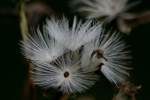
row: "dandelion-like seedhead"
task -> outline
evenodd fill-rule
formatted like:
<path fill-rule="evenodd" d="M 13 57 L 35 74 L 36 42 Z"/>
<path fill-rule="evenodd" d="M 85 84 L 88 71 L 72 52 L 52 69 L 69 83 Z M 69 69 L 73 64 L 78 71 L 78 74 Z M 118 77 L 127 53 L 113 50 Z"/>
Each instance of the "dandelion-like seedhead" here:
<path fill-rule="evenodd" d="M 92 72 L 89 70 L 83 70 L 80 65 L 80 59 L 74 59 L 74 56 L 78 55 L 76 54 L 66 54 L 66 55 L 61 57 L 55 61 L 51 63 L 35 64 L 36 65 L 31 68 L 33 68 L 32 73 L 32 79 L 34 83 L 35 84 L 45 88 L 45 89 L 54 88 L 59 90 L 64 93 L 69 93 L 80 92 L 84 91 L 90 87 L 95 83 L 97 79 L 97 75 Z"/>
<path fill-rule="evenodd" d="M 124 13 L 133 6 L 137 4 L 138 2 L 133 3 L 129 4 L 127 4 L 128 2 L 128 0 L 74 0 L 74 2 L 70 4 L 74 5 L 73 6 L 73 7 L 77 6 L 78 8 L 74 11 L 77 12 L 78 12 L 83 15 L 84 14 L 88 15 L 85 17 L 90 18 L 96 18 L 107 17 L 108 20 L 112 20 L 113 19 L 117 16 L 123 13 Z M 78 6 L 81 5 L 83 6 Z"/>
<path fill-rule="evenodd" d="M 49 19 L 51 20 L 46 20 L 47 24 L 43 25 L 43 29 L 42 33 L 39 29 L 31 35 L 29 35 L 27 39 L 22 42 L 23 53 L 26 58 L 30 60 L 32 64 L 31 69 L 32 69 L 31 74 L 31 78 L 35 84 L 44 88 L 45 89 L 53 88 L 57 89 L 62 92 L 65 93 L 83 92 L 94 84 L 98 78 L 96 73 L 97 71 L 101 72 L 105 75 L 108 80 L 116 84 L 117 84 L 125 80 L 128 75 L 127 70 L 130 68 L 126 67 L 127 65 L 127 61 L 130 60 L 129 51 L 126 47 L 127 47 L 125 43 L 122 39 L 120 34 L 115 32 L 105 34 L 100 23 L 94 23 L 88 20 L 84 22 L 78 21 L 75 17 L 71 26 L 68 19 L 64 17 L 61 19 L 57 20 L 54 18 Z"/>
<path fill-rule="evenodd" d="M 124 81 L 129 74 L 127 71 L 127 70 L 131 69 L 127 67 L 131 59 L 130 52 L 127 48 L 129 48 L 128 47 L 120 34 L 115 32 L 115 33 L 111 34 L 113 35 L 108 34 L 106 35 L 102 34 L 93 41 L 85 46 L 83 52 L 84 52 L 82 57 L 81 60 L 84 67 L 87 61 L 93 70 L 94 65 L 96 70 L 97 68 L 98 70 L 99 66 L 101 71 L 108 80 L 115 83 L 116 84 L 120 83 L 120 82 Z"/>

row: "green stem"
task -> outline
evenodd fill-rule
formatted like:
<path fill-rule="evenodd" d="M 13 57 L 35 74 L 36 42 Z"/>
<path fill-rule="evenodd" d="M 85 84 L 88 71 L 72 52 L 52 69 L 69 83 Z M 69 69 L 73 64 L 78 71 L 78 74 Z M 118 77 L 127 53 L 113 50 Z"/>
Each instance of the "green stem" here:
<path fill-rule="evenodd" d="M 26 39 L 28 34 L 29 34 L 28 27 L 27 18 L 25 12 L 25 5 L 24 0 L 20 0 L 20 5 L 19 3 L 20 7 L 19 13 L 20 19 L 20 28 L 23 41 L 24 40 Z"/>

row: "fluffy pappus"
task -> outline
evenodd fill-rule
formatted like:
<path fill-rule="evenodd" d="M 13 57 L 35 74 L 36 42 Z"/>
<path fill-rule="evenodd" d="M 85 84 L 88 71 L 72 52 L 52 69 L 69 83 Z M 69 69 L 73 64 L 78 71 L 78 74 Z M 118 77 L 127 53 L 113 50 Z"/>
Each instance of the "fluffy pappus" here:
<path fill-rule="evenodd" d="M 88 42 L 89 42 L 99 35 L 101 30 L 101 24 L 97 22 L 97 24 L 95 21 L 94 25 L 92 20 L 88 20 L 84 22 L 83 23 L 80 19 L 80 22 L 79 20 L 78 22 L 76 17 L 74 17 L 73 22 L 71 26 L 69 24 L 69 20 L 67 18 L 63 17 L 62 19 L 58 20 L 54 19 L 56 18 L 52 18 L 49 20 L 47 20 L 47 24 L 45 26 L 47 29 L 50 35 L 61 44 L 66 48 L 68 48 L 68 49 L 73 51 L 79 48 L 83 45 L 87 43 Z"/>
<path fill-rule="evenodd" d="M 77 55 L 78 54 L 75 54 L 69 53 L 64 56 L 62 56 L 57 59 L 53 62 L 49 63 L 45 63 L 41 64 L 37 63 L 33 63 L 31 74 L 32 75 L 31 77 L 35 85 L 37 85 L 43 87 L 44 89 L 48 89 L 53 88 L 62 92 L 63 93 L 71 93 L 82 92 L 86 90 L 90 87 L 93 86 L 97 79 L 97 75 L 96 75 L 92 72 L 89 70 L 83 70 L 80 64 L 80 60 L 75 57 L 73 57 Z"/>
<path fill-rule="evenodd" d="M 128 3 L 128 0 L 76 0 L 72 3 L 71 3 L 73 7 L 77 6 L 77 10 L 76 8 L 75 12 L 79 12 L 81 15 L 86 14 L 86 17 L 89 18 L 97 18 L 106 17 L 109 21 L 113 19 L 117 16 L 121 14 L 122 13 L 124 13 L 129 9 L 138 3 L 140 2 L 135 2 L 130 4 L 126 4 Z M 81 5 L 82 3 L 82 6 L 78 6 L 76 5 Z"/>
<path fill-rule="evenodd" d="M 43 63 L 44 62 L 50 62 L 54 60 L 58 57 L 62 55 L 64 52 L 65 48 L 60 44 L 52 38 L 50 36 L 46 30 L 43 31 L 43 34 L 38 28 L 37 31 L 32 34 L 33 35 L 28 35 L 27 39 L 23 41 L 22 42 L 21 46 L 22 46 L 23 55 L 28 59 L 32 61 L 35 61 Z"/>
<path fill-rule="evenodd" d="M 112 35 L 108 34 L 104 35 L 103 33 L 92 42 L 88 44 L 85 45 L 82 56 L 81 61 L 83 66 L 87 66 L 89 65 L 88 69 L 95 70 L 100 69 L 100 70 L 109 81 L 115 83 L 116 85 L 119 83 L 124 81 L 129 75 L 128 70 L 132 68 L 129 68 L 128 66 L 131 62 L 130 50 L 128 50 L 128 46 L 127 45 L 120 34 L 116 32 L 112 33 Z"/>

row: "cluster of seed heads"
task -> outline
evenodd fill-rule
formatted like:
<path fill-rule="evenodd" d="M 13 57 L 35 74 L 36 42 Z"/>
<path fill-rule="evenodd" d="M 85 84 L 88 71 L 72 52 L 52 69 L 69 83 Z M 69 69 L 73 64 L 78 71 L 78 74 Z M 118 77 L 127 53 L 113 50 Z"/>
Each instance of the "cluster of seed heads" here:
<path fill-rule="evenodd" d="M 95 84 L 99 76 L 96 72 L 97 71 L 101 72 L 109 81 L 117 85 L 119 83 L 124 81 L 129 74 L 127 73 L 128 67 L 128 61 L 130 61 L 129 51 L 126 44 L 122 38 L 121 34 L 114 32 L 110 32 L 106 34 L 104 32 L 101 23 L 97 22 L 93 22 L 92 20 L 88 20 L 84 22 L 82 20 L 78 20 L 74 17 L 71 27 L 68 19 L 64 17 L 61 19 L 57 19 L 52 17 L 51 19 L 47 19 L 45 26 L 44 24 L 42 32 L 38 29 L 30 35 L 28 35 L 26 40 L 22 41 L 22 47 L 23 55 L 32 63 L 31 70 L 31 78 L 34 84 L 46 89 L 54 88 L 57 89 L 63 93 L 67 93 L 82 92 L 88 89 Z"/>

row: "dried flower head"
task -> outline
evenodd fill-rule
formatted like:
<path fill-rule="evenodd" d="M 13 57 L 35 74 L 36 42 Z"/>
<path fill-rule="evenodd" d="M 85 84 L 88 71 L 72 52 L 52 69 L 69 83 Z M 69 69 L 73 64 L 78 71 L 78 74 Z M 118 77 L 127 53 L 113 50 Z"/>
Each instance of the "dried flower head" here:
<path fill-rule="evenodd" d="M 70 53 L 60 57 L 52 63 L 34 64 L 35 66 L 31 67 L 33 68 L 32 73 L 32 79 L 34 83 L 35 84 L 40 86 L 46 89 L 53 88 L 57 89 L 64 93 L 69 93 L 80 92 L 84 91 L 93 85 L 97 79 L 97 77 L 94 73 L 89 70 L 83 70 L 80 64 L 80 60 L 75 57 L 73 57 L 77 55 L 78 54 L 74 54 Z"/>
<path fill-rule="evenodd" d="M 115 95 L 114 95 L 112 100 L 137 100 L 136 94 L 137 95 L 139 91 L 142 87 L 141 85 L 136 85 L 128 81 L 127 81 L 125 82 L 124 82 L 121 84 L 120 85 L 118 93 Z"/>
<path fill-rule="evenodd" d="M 129 0 L 76 0 L 78 1 L 74 1 L 72 4 L 76 6 L 79 5 L 83 4 L 81 5 L 83 6 L 79 6 L 76 11 L 79 12 L 81 12 L 81 14 L 84 13 L 82 14 L 86 13 L 88 19 L 89 18 L 97 18 L 106 17 L 109 19 L 107 20 L 112 20 L 113 18 L 117 16 L 121 13 L 123 13 L 128 10 L 128 9 L 136 4 L 136 3 L 131 4 L 127 5 L 128 1 Z"/>
<path fill-rule="evenodd" d="M 77 21 L 77 19 L 75 16 L 71 27 L 69 24 L 69 21 L 64 16 L 61 20 L 57 20 L 53 18 L 51 20 L 47 20 L 47 25 L 45 26 L 47 29 L 50 35 L 54 38 L 66 48 L 67 48 L 72 51 L 77 49 L 80 48 L 80 47 L 88 42 L 89 42 L 99 35 L 101 30 L 101 24 L 99 23 L 93 23 L 93 21 L 92 20 L 88 20 L 84 22 L 83 23 L 80 19 L 80 21 Z"/>
<path fill-rule="evenodd" d="M 92 42 L 88 44 L 85 45 L 83 52 L 84 52 L 82 57 L 81 60 L 83 66 L 90 66 L 87 68 L 95 70 L 100 69 L 101 71 L 108 80 L 116 84 L 121 82 L 125 80 L 127 75 L 129 75 L 127 71 L 127 70 L 131 68 L 128 68 L 127 65 L 128 65 L 130 60 L 131 60 L 131 56 L 130 58 L 129 53 L 130 52 L 127 48 L 127 46 L 123 40 L 122 39 L 120 34 L 118 33 L 113 33 L 112 35 L 108 34 L 106 35 L 102 34 L 98 37 Z"/>
<path fill-rule="evenodd" d="M 63 93 L 68 93 L 81 92 L 87 89 L 92 86 L 96 82 L 97 78 L 95 71 L 100 70 L 106 77 L 110 81 L 116 84 L 125 80 L 127 75 L 129 75 L 127 71 L 129 68 L 127 67 L 129 58 L 130 60 L 129 51 L 125 43 L 122 39 L 120 34 L 116 32 L 112 34 L 104 34 L 100 23 L 93 23 L 93 21 L 88 20 L 84 22 L 80 21 L 77 21 L 76 17 L 74 17 L 72 25 L 71 26 L 68 19 L 64 17 L 62 19 L 58 19 L 52 18 L 50 20 L 46 20 L 47 24 L 43 26 L 43 30 L 42 33 L 39 29 L 31 35 L 28 35 L 27 39 L 22 42 L 23 53 L 26 58 L 30 60 L 32 64 L 31 69 L 31 77 L 34 83 L 35 84 L 44 88 L 45 89 L 53 88 L 57 89 Z"/>

